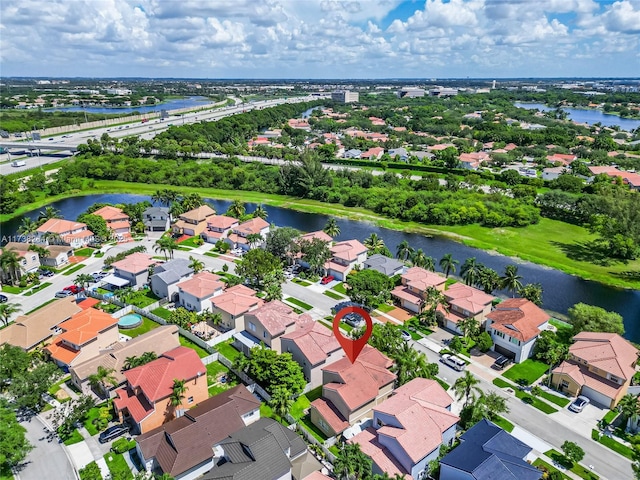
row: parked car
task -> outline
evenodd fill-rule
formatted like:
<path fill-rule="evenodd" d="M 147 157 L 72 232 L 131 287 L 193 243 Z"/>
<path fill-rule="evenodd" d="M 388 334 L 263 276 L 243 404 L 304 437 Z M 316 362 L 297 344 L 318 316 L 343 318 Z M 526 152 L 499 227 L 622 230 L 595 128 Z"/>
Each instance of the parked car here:
<path fill-rule="evenodd" d="M 46 277 L 50 277 L 54 276 L 54 272 L 53 272 L 49 270 L 43 269 L 42 270 L 38 270 L 38 273 L 43 276 Z"/>
<path fill-rule="evenodd" d="M 99 443 L 105 443 L 118 437 L 128 432 L 129 428 L 123 424 L 119 424 L 108 428 L 99 435 Z"/>
<path fill-rule="evenodd" d="M 348 313 L 350 314 L 345 315 L 344 320 L 347 324 L 355 328 L 359 328 L 363 326 L 364 322 L 364 320 L 361 316 L 356 313 Z"/>
<path fill-rule="evenodd" d="M 76 285 L 71 285 L 66 287 L 62 290 L 66 291 L 70 291 L 72 294 L 76 294 L 84 290 L 85 289 Z"/>
<path fill-rule="evenodd" d="M 330 275 L 323 277 L 321 281 L 321 284 L 325 285 L 329 283 L 335 279 L 334 276 Z"/>
<path fill-rule="evenodd" d="M 6 303 L 8 301 L 8 297 L 4 295 L 0 294 L 0 303 Z"/>
<path fill-rule="evenodd" d="M 441 362 L 457 371 L 462 371 L 466 367 L 466 363 L 461 359 L 454 355 L 448 354 L 443 354 L 440 359 Z"/>
<path fill-rule="evenodd" d="M 410 341 L 412 338 L 411 334 L 407 331 L 405 330 L 401 330 L 401 335 L 404 341 Z"/>
<path fill-rule="evenodd" d="M 500 356 L 494 363 L 492 367 L 493 368 L 497 370 L 503 370 L 511 361 L 511 359 L 505 356 Z"/>
<path fill-rule="evenodd" d="M 55 297 L 56 298 L 65 298 L 73 295 L 73 293 L 69 290 L 64 290 L 56 292 Z"/>
<path fill-rule="evenodd" d="M 577 399 L 573 401 L 568 408 L 572 411 L 578 413 L 579 413 L 590 403 L 590 399 L 585 396 L 580 395 L 576 398 Z"/>

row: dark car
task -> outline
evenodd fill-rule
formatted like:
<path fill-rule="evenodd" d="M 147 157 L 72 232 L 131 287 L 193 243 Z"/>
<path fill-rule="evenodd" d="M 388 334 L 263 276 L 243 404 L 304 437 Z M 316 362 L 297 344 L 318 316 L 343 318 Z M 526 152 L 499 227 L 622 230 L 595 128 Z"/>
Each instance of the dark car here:
<path fill-rule="evenodd" d="M 128 432 L 129 428 L 125 425 L 119 424 L 108 428 L 99 435 L 99 443 L 105 443 L 118 437 Z"/>
<path fill-rule="evenodd" d="M 4 303 L 8 301 L 8 297 L 4 295 L 0 294 L 0 303 Z"/>
<path fill-rule="evenodd" d="M 500 356 L 494 363 L 492 367 L 493 368 L 497 370 L 503 370 L 511 361 L 511 359 L 505 356 Z"/>
<path fill-rule="evenodd" d="M 350 326 L 355 328 L 359 328 L 363 326 L 365 321 L 364 320 L 361 315 L 360 315 L 356 313 L 349 313 L 344 317 L 344 321 Z"/>
<path fill-rule="evenodd" d="M 42 270 L 38 270 L 38 273 L 43 276 L 45 277 L 49 277 L 54 276 L 54 272 L 53 272 L 49 270 L 44 270 L 44 269 Z"/>

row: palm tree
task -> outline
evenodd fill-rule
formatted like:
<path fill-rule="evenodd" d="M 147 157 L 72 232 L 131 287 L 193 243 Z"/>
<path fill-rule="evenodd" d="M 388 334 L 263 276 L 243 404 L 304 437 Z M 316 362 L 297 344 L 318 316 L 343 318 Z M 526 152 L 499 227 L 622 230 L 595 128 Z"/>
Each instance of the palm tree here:
<path fill-rule="evenodd" d="M 479 333 L 480 329 L 480 324 L 476 319 L 472 317 L 468 317 L 458 322 L 458 327 L 462 332 L 464 337 L 474 337 Z"/>
<path fill-rule="evenodd" d="M 28 217 L 24 217 L 17 231 L 20 235 L 21 234 L 25 236 L 29 236 L 35 232 L 39 226 L 37 222 Z"/>
<path fill-rule="evenodd" d="M 4 278 L 8 279 L 11 284 L 14 285 L 16 281 L 20 279 L 22 270 L 20 258 L 16 250 L 12 248 L 1 251 L 3 252 L 0 255 L 0 269 L 2 272 Z"/>
<path fill-rule="evenodd" d="M 329 218 L 329 219 L 323 230 L 326 234 L 334 238 L 338 236 L 340 233 L 340 228 L 335 219 L 333 218 Z"/>
<path fill-rule="evenodd" d="M 499 274 L 494 270 L 490 268 L 483 266 L 480 270 L 479 276 L 476 282 L 476 284 L 482 288 L 485 293 L 490 294 L 495 290 L 500 287 L 501 281 Z"/>
<path fill-rule="evenodd" d="M 429 271 L 435 272 L 435 260 L 434 258 L 430 256 L 426 256 L 424 260 L 423 268 Z"/>
<path fill-rule="evenodd" d="M 471 257 L 466 259 L 462 266 L 460 271 L 462 277 L 466 284 L 470 286 L 476 284 L 480 276 L 482 265 L 478 264 L 475 257 Z"/>
<path fill-rule="evenodd" d="M 183 197 L 181 204 L 185 211 L 188 211 L 199 207 L 204 205 L 204 201 L 200 195 L 196 193 L 190 193 Z"/>
<path fill-rule="evenodd" d="M 126 357 L 124 362 L 123 365 L 122 370 L 125 371 L 135 367 L 138 366 L 138 357 L 134 356 L 129 356 L 131 357 Z"/>
<path fill-rule="evenodd" d="M 165 198 L 163 194 L 163 190 L 157 190 L 151 195 L 151 199 L 152 203 L 165 204 Z"/>
<path fill-rule="evenodd" d="M 252 215 L 253 215 L 254 218 L 260 217 L 258 218 L 266 219 L 268 215 L 267 211 L 266 210 L 262 204 L 258 204 Z"/>
<path fill-rule="evenodd" d="M 494 392 L 491 392 L 487 394 L 481 394 L 480 397 L 475 404 L 475 407 L 479 409 L 482 417 L 493 421 L 500 415 L 503 413 L 508 413 L 509 409 L 506 402 L 506 399 Z"/>
<path fill-rule="evenodd" d="M 455 382 L 453 387 L 457 400 L 466 399 L 463 405 L 463 409 L 467 407 L 471 400 L 475 399 L 475 394 L 481 392 L 478 386 L 480 382 L 467 370 L 465 370 L 464 376 L 458 378 Z"/>
<path fill-rule="evenodd" d="M 385 247 L 384 241 L 375 233 L 371 233 L 369 237 L 364 240 L 363 244 L 368 249 L 370 253 L 377 253 Z"/>
<path fill-rule="evenodd" d="M 414 251 L 410 258 L 413 265 L 417 267 L 423 267 L 423 266 L 426 262 L 426 255 L 422 249 L 419 249 Z"/>
<path fill-rule="evenodd" d="M 245 212 L 245 207 L 242 201 L 238 199 L 235 199 L 230 205 L 226 213 L 230 216 L 234 217 L 235 218 L 240 218 Z"/>
<path fill-rule="evenodd" d="M 393 370 L 397 377 L 396 381 L 398 387 L 418 377 L 427 378 L 432 378 L 433 376 L 425 355 L 411 347 L 408 342 L 404 342 L 398 351 L 395 357 Z"/>
<path fill-rule="evenodd" d="M 290 392 L 286 388 L 279 386 L 274 388 L 273 392 L 271 394 L 271 399 L 269 402 L 269 404 L 275 413 L 282 418 L 286 417 L 293 403 Z"/>
<path fill-rule="evenodd" d="M 363 478 L 366 473 L 371 471 L 372 465 L 371 459 L 362 452 L 358 443 L 348 443 L 344 442 L 339 445 L 339 450 L 334 463 L 334 473 L 339 480 L 355 480 Z"/>
<path fill-rule="evenodd" d="M 108 369 L 102 366 L 98 366 L 96 373 L 89 376 L 88 378 L 90 386 L 95 390 L 97 390 L 101 393 L 106 394 L 107 392 L 107 383 L 113 386 L 117 386 L 117 378 L 113 375 L 114 369 Z"/>
<path fill-rule="evenodd" d="M 635 421 L 640 417 L 640 407 L 638 401 L 638 396 L 627 394 L 620 399 L 617 407 L 619 411 L 627 420 L 627 424 L 628 426 Z"/>
<path fill-rule="evenodd" d="M 251 248 L 254 248 L 264 240 L 261 234 L 259 233 L 252 233 L 246 236 L 246 238 L 248 243 Z"/>
<path fill-rule="evenodd" d="M 6 303 L 2 303 L 4 304 L 0 304 L 0 317 L 5 325 L 8 325 L 12 315 L 21 311 L 21 306 L 18 304 Z"/>
<path fill-rule="evenodd" d="M 92 276 L 88 274 L 80 274 L 74 279 L 74 284 L 83 288 L 87 288 L 89 284 L 93 282 L 94 280 L 93 276 Z"/>
<path fill-rule="evenodd" d="M 399 260 L 406 261 L 413 256 L 414 249 L 409 244 L 407 240 L 403 240 L 398 246 L 396 252 L 396 256 Z"/>
<path fill-rule="evenodd" d="M 501 279 L 501 287 L 512 292 L 512 298 L 514 295 L 514 293 L 522 288 L 522 284 L 521 282 L 522 276 L 518 275 L 518 267 L 515 265 L 506 265 L 504 275 Z"/>
<path fill-rule="evenodd" d="M 453 259 L 452 254 L 446 254 L 439 260 L 439 265 L 442 269 L 445 274 L 447 278 L 450 273 L 455 273 L 456 269 L 456 265 L 459 263 L 457 260 Z"/>
<path fill-rule="evenodd" d="M 55 218 L 62 218 L 59 210 L 58 210 L 51 206 L 47 206 L 44 210 L 40 211 L 38 215 L 38 221 L 41 225 L 50 219 Z"/>
<path fill-rule="evenodd" d="M 163 236 L 156 241 L 154 245 L 154 251 L 156 252 L 161 251 L 164 255 L 166 260 L 169 258 L 173 258 L 173 253 L 177 246 L 176 241 L 172 237 L 168 236 Z"/>
<path fill-rule="evenodd" d="M 182 203 L 175 201 L 177 202 L 173 202 L 169 208 L 169 213 L 172 218 L 177 218 L 181 215 L 186 212 L 186 210 L 183 205 Z"/>
<path fill-rule="evenodd" d="M 194 272 L 197 273 L 201 272 L 204 268 L 205 266 L 204 262 L 192 256 L 188 256 L 191 263 L 189 264 L 189 268 L 193 269 Z"/>
<path fill-rule="evenodd" d="M 180 406 L 185 397 L 185 393 L 187 389 L 185 385 L 185 380 L 174 379 L 173 381 L 172 392 L 169 397 L 171 407 L 175 407 Z"/>
<path fill-rule="evenodd" d="M 29 251 L 33 251 L 37 253 L 40 259 L 48 257 L 50 251 L 46 248 L 37 244 L 31 244 L 28 249 Z"/>

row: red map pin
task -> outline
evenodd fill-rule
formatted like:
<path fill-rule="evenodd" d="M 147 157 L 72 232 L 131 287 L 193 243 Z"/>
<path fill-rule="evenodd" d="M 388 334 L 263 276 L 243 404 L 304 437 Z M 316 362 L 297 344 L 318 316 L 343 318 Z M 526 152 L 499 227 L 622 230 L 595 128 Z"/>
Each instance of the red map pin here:
<path fill-rule="evenodd" d="M 353 363 L 354 363 L 366 344 L 372 333 L 373 323 L 369 314 L 364 308 L 356 306 L 350 306 L 342 309 L 334 316 L 333 325 L 333 331 L 336 338 L 343 349 L 348 359 Z M 365 321 L 367 326 L 363 336 L 358 339 L 351 339 L 343 336 L 340 330 L 340 320 L 350 313 L 354 313 L 360 315 Z"/>

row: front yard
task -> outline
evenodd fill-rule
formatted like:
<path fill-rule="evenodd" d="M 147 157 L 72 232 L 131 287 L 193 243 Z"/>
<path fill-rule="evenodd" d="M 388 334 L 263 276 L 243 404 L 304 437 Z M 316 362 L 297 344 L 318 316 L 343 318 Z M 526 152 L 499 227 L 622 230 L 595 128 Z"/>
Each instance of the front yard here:
<path fill-rule="evenodd" d="M 506 378 L 518 384 L 529 385 L 533 384 L 537 380 L 548 371 L 549 367 L 547 364 L 533 359 L 528 359 L 521 363 L 514 365 L 502 374 Z"/>

